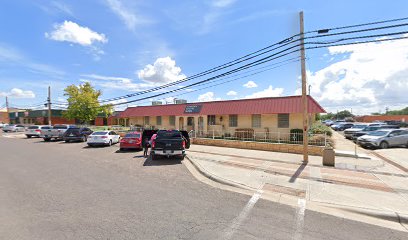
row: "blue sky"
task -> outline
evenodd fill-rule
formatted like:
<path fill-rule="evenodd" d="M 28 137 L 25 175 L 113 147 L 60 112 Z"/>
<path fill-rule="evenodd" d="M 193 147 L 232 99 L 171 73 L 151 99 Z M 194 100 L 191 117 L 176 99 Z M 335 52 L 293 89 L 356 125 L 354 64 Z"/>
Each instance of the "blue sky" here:
<path fill-rule="evenodd" d="M 95 0 L 79 1 L 2 0 L 0 11 L 0 108 L 5 103 L 4 97 L 8 95 L 12 106 L 29 106 L 46 101 L 47 87 L 51 85 L 53 101 L 64 102 L 63 88 L 71 84 L 79 84 L 88 81 L 103 92 L 102 99 L 124 95 L 157 86 L 195 74 L 239 57 L 299 32 L 298 14 L 301 9 L 305 13 L 305 31 L 403 17 L 407 17 L 408 1 L 402 1 L 362 1 L 273 1 L 265 0 L 251 1 L 235 0 L 177 1 Z M 368 45 L 307 51 L 308 80 L 314 97 L 329 111 L 349 109 L 361 114 L 405 107 L 408 103 L 406 96 L 408 71 L 407 59 L 408 45 L 406 41 L 384 43 L 384 46 Z M 200 90 L 199 86 L 179 92 L 180 96 L 175 93 L 149 100 L 177 97 L 191 101 L 221 100 L 241 98 L 293 95 L 299 91 L 300 62 L 294 62 L 267 72 L 214 87 Z M 378 49 L 398 49 L 395 53 L 387 51 L 376 54 Z M 133 104 L 148 105 L 150 101 L 142 101 Z M 371 59 L 362 62 L 358 59 Z M 376 69 L 375 75 L 370 69 Z"/>

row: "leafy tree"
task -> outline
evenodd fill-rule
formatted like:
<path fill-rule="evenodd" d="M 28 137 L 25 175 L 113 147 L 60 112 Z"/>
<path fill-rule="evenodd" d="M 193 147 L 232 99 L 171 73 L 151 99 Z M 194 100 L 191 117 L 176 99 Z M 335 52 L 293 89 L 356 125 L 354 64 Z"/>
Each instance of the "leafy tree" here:
<path fill-rule="evenodd" d="M 395 110 L 389 111 L 388 110 L 387 115 L 408 115 L 408 107 L 405 108 L 400 110 Z"/>
<path fill-rule="evenodd" d="M 351 113 L 351 112 L 347 110 L 342 110 L 344 111 L 341 111 L 336 114 L 336 118 L 339 119 L 351 118 L 355 116 Z"/>
<path fill-rule="evenodd" d="M 98 99 L 102 94 L 100 90 L 94 89 L 92 85 L 88 82 L 77 86 L 75 84 L 68 86 L 64 89 L 64 96 L 67 96 L 68 106 L 67 110 L 63 114 L 65 118 L 72 119 L 77 119 L 84 123 L 88 123 L 93 120 L 97 117 L 98 113 L 104 113 L 109 116 L 112 113 L 113 109 L 111 105 L 100 105 Z"/>

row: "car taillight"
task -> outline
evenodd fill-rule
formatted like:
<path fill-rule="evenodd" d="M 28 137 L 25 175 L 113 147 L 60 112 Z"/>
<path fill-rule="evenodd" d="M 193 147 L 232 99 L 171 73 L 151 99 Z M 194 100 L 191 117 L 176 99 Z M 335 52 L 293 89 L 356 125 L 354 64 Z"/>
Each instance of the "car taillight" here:
<path fill-rule="evenodd" d="M 35 132 L 39 132 L 40 134 L 41 130 L 35 130 Z"/>
<path fill-rule="evenodd" d="M 182 143 L 182 147 L 185 148 L 186 147 L 186 143 L 183 139 Z"/>
<path fill-rule="evenodd" d="M 127 142 L 126 139 L 122 139 L 121 138 L 120 143 L 126 143 Z"/>
<path fill-rule="evenodd" d="M 153 139 L 151 146 L 151 148 L 155 148 L 155 141 Z"/>
<path fill-rule="evenodd" d="M 100 137 L 104 139 L 109 137 L 105 136 L 102 136 L 103 137 Z"/>

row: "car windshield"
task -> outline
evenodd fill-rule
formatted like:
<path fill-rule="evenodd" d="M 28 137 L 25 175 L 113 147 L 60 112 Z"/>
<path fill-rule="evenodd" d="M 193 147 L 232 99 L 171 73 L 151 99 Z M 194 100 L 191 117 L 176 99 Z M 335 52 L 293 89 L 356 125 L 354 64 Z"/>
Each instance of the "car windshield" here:
<path fill-rule="evenodd" d="M 41 127 L 41 129 L 51 129 L 51 127 L 49 126 L 45 126 Z"/>
<path fill-rule="evenodd" d="M 363 128 L 367 127 L 367 125 L 355 125 L 351 128 Z"/>
<path fill-rule="evenodd" d="M 95 132 L 91 135 L 107 135 L 107 132 Z"/>
<path fill-rule="evenodd" d="M 388 133 L 390 132 L 388 131 L 374 131 L 367 134 L 369 136 L 384 136 Z"/>
<path fill-rule="evenodd" d="M 79 132 L 79 128 L 70 128 L 65 132 L 70 133 L 75 132 Z"/>
<path fill-rule="evenodd" d="M 56 125 L 52 128 L 57 129 L 66 129 L 69 127 L 65 125 Z"/>
<path fill-rule="evenodd" d="M 181 135 L 179 131 L 159 131 L 157 134 L 157 138 L 163 138 L 167 139 L 172 138 L 181 138 Z"/>
<path fill-rule="evenodd" d="M 28 127 L 28 129 L 38 129 L 40 127 L 38 126 L 32 126 Z"/>
<path fill-rule="evenodd" d="M 140 134 L 127 134 L 123 137 L 128 138 L 140 138 Z"/>

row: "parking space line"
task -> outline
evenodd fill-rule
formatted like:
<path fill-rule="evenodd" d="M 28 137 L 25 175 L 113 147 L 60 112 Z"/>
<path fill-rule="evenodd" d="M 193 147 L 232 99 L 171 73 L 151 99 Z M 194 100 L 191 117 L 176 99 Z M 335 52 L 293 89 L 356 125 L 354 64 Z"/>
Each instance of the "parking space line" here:
<path fill-rule="evenodd" d="M 292 239 L 294 240 L 298 240 L 302 239 L 304 226 L 304 221 L 306 205 L 306 200 L 304 199 L 298 199 L 298 206 L 296 211 L 295 220 L 295 232 Z"/>

